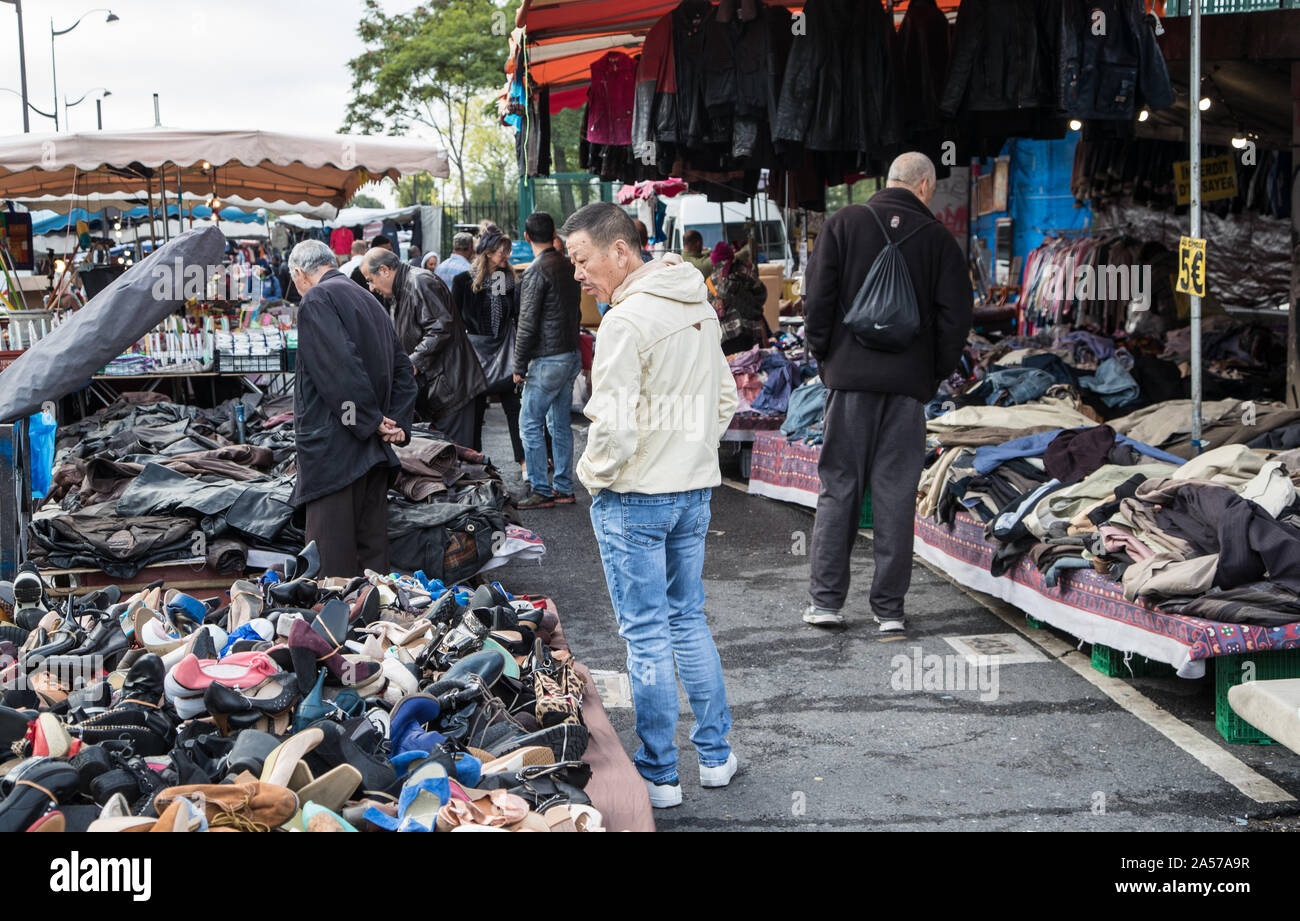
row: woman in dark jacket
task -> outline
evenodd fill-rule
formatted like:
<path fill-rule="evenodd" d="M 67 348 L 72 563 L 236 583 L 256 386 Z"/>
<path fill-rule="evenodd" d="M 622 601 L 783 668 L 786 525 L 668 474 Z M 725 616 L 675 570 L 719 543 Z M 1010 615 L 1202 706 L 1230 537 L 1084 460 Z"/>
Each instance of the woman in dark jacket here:
<path fill-rule="evenodd" d="M 766 288 L 748 264 L 736 258 L 732 247 L 723 241 L 715 246 L 710 258 L 714 265 L 714 272 L 709 281 L 711 288 L 711 302 L 719 316 L 722 328 L 722 348 L 724 355 L 748 351 L 756 345 L 765 346 L 772 335 L 762 311 L 766 298 Z"/>
<path fill-rule="evenodd" d="M 510 357 L 514 350 L 514 332 L 519 310 L 519 290 L 510 261 L 511 241 L 493 224 L 482 229 L 476 243 L 470 271 L 458 275 L 453 282 L 452 296 L 488 378 L 488 391 L 476 399 L 473 450 L 482 451 L 482 429 L 490 396 L 498 397 L 506 414 L 515 462 L 523 463 L 524 453 L 519 428 L 520 399 L 511 376 Z M 503 350 L 507 357 L 503 363 L 494 360 Z"/>

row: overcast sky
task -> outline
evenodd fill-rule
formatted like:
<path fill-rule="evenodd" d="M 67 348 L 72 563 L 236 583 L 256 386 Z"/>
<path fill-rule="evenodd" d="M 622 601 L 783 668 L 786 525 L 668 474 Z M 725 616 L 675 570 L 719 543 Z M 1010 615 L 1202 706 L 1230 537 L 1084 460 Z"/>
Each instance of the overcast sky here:
<path fill-rule="evenodd" d="M 113 94 L 103 100 L 104 129 L 142 129 L 154 125 L 152 93 L 159 92 L 162 125 L 178 128 L 265 129 L 307 134 L 333 134 L 340 128 L 349 99 L 350 75 L 346 62 L 363 51 L 356 30 L 362 8 L 361 0 L 224 0 L 220 3 L 180 0 L 115 0 L 106 4 L 121 20 L 108 24 L 105 11 L 86 15 L 74 32 L 56 38 L 59 95 L 74 100 L 95 87 L 107 87 Z M 49 23 L 63 30 L 103 0 L 24 0 L 24 10 L 28 86 L 31 103 L 48 113 L 53 105 Z M 0 88 L 20 90 L 16 20 L 12 4 L 0 3 Z M 0 91 L 0 131 L 7 135 L 22 132 L 20 98 Z M 95 130 L 94 94 L 70 110 L 69 124 L 74 132 Z M 53 121 L 31 113 L 32 133 L 52 132 Z M 391 12 L 415 7 L 414 1 L 390 0 L 384 6 Z"/>

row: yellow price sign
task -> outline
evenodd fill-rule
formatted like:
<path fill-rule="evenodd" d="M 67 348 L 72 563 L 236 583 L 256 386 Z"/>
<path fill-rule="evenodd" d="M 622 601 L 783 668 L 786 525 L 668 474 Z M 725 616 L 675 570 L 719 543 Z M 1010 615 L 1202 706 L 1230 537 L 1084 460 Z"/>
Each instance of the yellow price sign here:
<path fill-rule="evenodd" d="M 1202 297 L 1206 296 L 1206 240 L 1184 236 L 1180 238 L 1179 255 L 1179 271 L 1176 286 L 1176 292 Z"/>

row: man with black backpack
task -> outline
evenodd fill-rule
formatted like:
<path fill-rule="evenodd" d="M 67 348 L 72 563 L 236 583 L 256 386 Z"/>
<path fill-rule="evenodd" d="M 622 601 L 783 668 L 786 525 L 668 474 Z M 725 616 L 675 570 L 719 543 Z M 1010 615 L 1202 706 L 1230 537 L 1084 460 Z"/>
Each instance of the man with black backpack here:
<path fill-rule="evenodd" d="M 890 164 L 887 186 L 866 204 L 846 207 L 829 218 L 817 240 L 805 281 L 805 330 L 809 350 L 818 359 L 827 393 L 823 447 L 819 464 L 821 485 L 810 551 L 810 603 L 802 618 L 817 626 L 841 626 L 850 578 L 849 567 L 865 489 L 872 498 L 874 571 L 869 601 L 881 633 L 904 631 L 904 602 L 911 578 L 915 498 L 925 450 L 924 404 L 958 363 L 972 320 L 973 294 L 964 257 L 954 237 L 928 210 L 936 184 L 934 164 L 923 154 L 909 151 Z"/>

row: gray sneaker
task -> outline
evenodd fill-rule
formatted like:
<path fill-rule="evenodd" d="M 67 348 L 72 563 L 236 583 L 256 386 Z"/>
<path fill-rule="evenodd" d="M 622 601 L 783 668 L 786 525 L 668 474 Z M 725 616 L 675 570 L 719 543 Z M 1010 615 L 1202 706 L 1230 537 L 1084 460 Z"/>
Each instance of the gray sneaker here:
<path fill-rule="evenodd" d="M 875 621 L 878 625 L 878 632 L 883 634 L 900 633 L 905 632 L 906 628 L 905 621 L 901 618 L 889 618 L 883 619 L 878 615 L 873 615 Z"/>
<path fill-rule="evenodd" d="M 805 623 L 817 626 L 843 626 L 844 618 L 840 612 L 821 608 L 811 603 L 806 609 L 802 618 Z"/>

